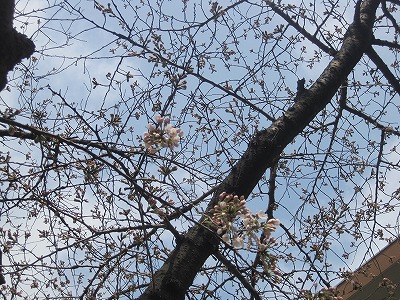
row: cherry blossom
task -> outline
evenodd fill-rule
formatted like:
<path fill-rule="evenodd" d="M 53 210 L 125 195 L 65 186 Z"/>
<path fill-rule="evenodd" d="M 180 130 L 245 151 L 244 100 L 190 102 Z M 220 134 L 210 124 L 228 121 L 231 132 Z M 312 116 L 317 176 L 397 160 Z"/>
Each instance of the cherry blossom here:
<path fill-rule="evenodd" d="M 144 147 L 151 153 L 155 153 L 163 148 L 168 148 L 172 150 L 176 147 L 178 147 L 181 139 L 184 134 L 181 129 L 173 127 L 170 123 L 170 118 L 168 117 L 163 118 L 162 116 L 158 115 L 155 117 L 156 125 L 150 124 L 147 125 L 147 129 L 148 131 L 144 133 Z"/>

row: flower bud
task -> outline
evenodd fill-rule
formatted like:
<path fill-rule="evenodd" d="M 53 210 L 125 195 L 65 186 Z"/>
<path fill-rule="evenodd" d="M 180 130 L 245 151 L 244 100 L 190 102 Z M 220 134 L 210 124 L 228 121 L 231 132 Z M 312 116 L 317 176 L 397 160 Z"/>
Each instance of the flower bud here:
<path fill-rule="evenodd" d="M 155 121 L 159 124 L 162 124 L 163 120 L 163 118 L 159 115 L 157 115 L 155 119 L 157 120 Z"/>

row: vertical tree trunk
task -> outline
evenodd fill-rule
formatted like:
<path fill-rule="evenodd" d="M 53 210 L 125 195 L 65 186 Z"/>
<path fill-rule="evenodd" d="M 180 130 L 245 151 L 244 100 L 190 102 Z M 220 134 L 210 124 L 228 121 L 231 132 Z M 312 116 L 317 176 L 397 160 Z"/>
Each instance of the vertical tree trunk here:
<path fill-rule="evenodd" d="M 24 58 L 28 58 L 34 52 L 35 46 L 33 42 L 29 38 L 22 34 L 17 32 L 13 27 L 13 18 L 15 6 L 14 0 L 4 0 L 1 2 L 0 15 L 0 91 L 4 89 L 7 83 L 7 73 L 14 68 L 14 66 L 20 62 Z"/>

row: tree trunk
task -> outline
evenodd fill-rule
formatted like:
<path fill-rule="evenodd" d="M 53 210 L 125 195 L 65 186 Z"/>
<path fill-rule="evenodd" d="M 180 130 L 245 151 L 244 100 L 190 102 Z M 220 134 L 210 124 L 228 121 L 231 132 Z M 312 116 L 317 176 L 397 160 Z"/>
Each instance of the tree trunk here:
<path fill-rule="evenodd" d="M 213 207 L 218 200 L 218 195 L 223 191 L 240 195 L 248 196 L 266 171 L 278 159 L 281 152 L 309 123 L 331 100 L 343 82 L 359 61 L 365 52 L 370 46 L 373 35 L 372 30 L 376 10 L 380 2 L 379 0 L 365 0 L 356 10 L 354 21 L 348 29 L 340 49 L 320 76 L 312 86 L 298 95 L 296 103 L 286 111 L 284 115 L 271 124 L 268 128 L 257 133 L 249 144 L 247 149 L 241 158 L 218 188 L 208 207 Z M 159 299 L 165 300 L 169 299 L 173 300 L 184 299 L 185 294 L 201 267 L 209 256 L 218 249 L 219 238 L 209 231 L 205 229 L 200 225 L 194 225 L 178 244 L 165 263 L 154 275 L 154 279 L 139 299 L 154 300 Z"/>
<path fill-rule="evenodd" d="M 0 91 L 4 89 L 7 83 L 7 73 L 14 68 L 14 66 L 20 62 L 24 58 L 28 58 L 33 54 L 35 47 L 34 43 L 29 38 L 22 34 L 17 32 L 13 27 L 13 17 L 15 6 L 14 0 L 3 0 L 1 4 L 0 15 Z"/>

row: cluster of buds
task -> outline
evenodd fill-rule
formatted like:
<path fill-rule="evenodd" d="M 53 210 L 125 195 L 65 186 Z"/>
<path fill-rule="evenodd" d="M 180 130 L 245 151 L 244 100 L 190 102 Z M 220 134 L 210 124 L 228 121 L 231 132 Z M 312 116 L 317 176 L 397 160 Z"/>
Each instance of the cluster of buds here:
<path fill-rule="evenodd" d="M 222 239 L 226 243 L 231 245 L 235 248 L 244 248 L 247 240 L 247 250 L 253 249 L 259 253 L 264 272 L 278 282 L 281 274 L 277 268 L 277 257 L 267 252 L 267 249 L 276 243 L 275 239 L 271 236 L 271 232 L 275 231 L 280 222 L 278 219 L 268 219 L 264 212 L 259 212 L 253 215 L 246 205 L 246 201 L 244 196 L 238 196 L 224 192 L 219 195 L 219 202 L 210 211 L 210 215 L 205 220 L 204 224 L 215 231 Z M 237 222 L 238 226 L 234 225 L 235 220 L 240 218 L 242 222 Z"/>
<path fill-rule="evenodd" d="M 300 299 L 311 300 L 343 300 L 343 297 L 337 295 L 340 293 L 333 287 L 329 287 L 331 288 L 322 288 L 322 290 L 314 294 L 311 291 L 307 290 L 303 290 L 301 293 Z"/>
<path fill-rule="evenodd" d="M 271 236 L 271 232 L 275 231 L 276 227 L 280 225 L 280 221 L 277 219 L 268 219 L 265 213 L 261 212 L 257 212 L 255 215 L 248 213 L 240 216 L 242 220 L 243 226 L 243 230 L 248 238 L 249 242 L 249 246 L 255 243 L 259 251 L 263 251 L 267 249 L 267 244 L 272 244 L 276 241 Z M 259 231 L 262 231 L 262 241 L 258 236 Z M 260 221 L 265 220 L 267 221 Z"/>
<path fill-rule="evenodd" d="M 230 243 L 231 236 L 230 235 L 231 232 L 235 233 L 231 243 L 236 247 L 241 247 L 243 240 L 236 234 L 237 230 L 233 223 L 237 216 L 249 213 L 248 209 L 246 207 L 246 202 L 244 196 L 239 197 L 239 196 L 224 192 L 219 195 L 219 201 L 210 212 L 210 227 L 216 230 L 217 234 L 222 236 L 222 238 L 225 242 Z"/>
<path fill-rule="evenodd" d="M 144 145 L 147 150 L 151 153 L 155 153 L 162 148 L 167 148 L 172 149 L 179 146 L 179 142 L 184 133 L 178 128 L 173 127 L 170 123 L 170 119 L 167 117 L 164 118 L 158 115 L 156 118 L 156 125 L 150 124 L 149 123 L 147 127 L 148 131 L 144 133 Z"/>
<path fill-rule="evenodd" d="M 219 195 L 219 201 L 210 212 L 210 217 L 206 223 L 217 232 L 225 242 L 231 244 L 236 248 L 243 248 L 247 238 L 247 247 L 249 250 L 254 244 L 257 248 L 257 251 L 265 251 L 270 243 L 275 243 L 274 239 L 270 237 L 272 231 L 275 231 L 277 226 L 281 223 L 276 219 L 272 219 L 265 221 L 260 221 L 263 219 L 267 219 L 267 217 L 262 211 L 254 215 L 251 212 L 246 206 L 246 201 L 244 196 L 239 197 L 239 196 L 224 192 Z M 241 226 L 238 228 L 234 226 L 234 222 L 239 216 L 241 220 Z M 258 236 L 260 231 L 262 231 L 262 241 Z"/>

